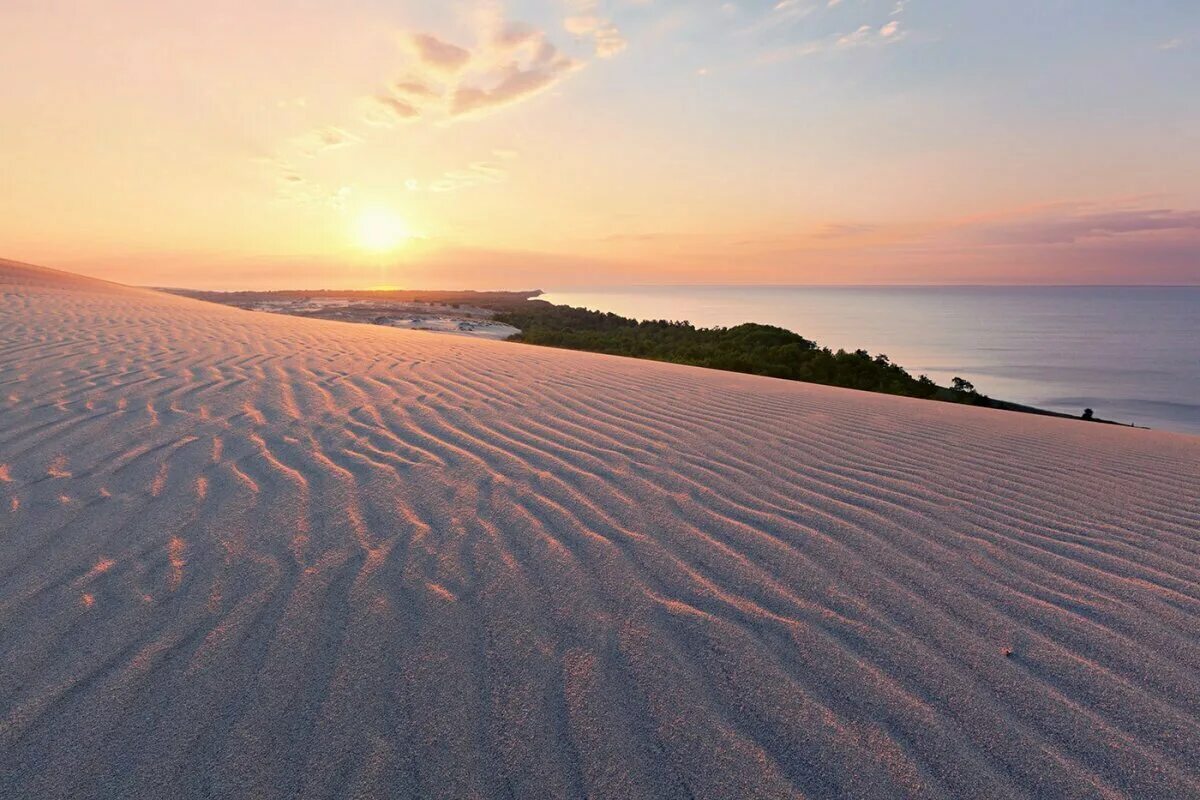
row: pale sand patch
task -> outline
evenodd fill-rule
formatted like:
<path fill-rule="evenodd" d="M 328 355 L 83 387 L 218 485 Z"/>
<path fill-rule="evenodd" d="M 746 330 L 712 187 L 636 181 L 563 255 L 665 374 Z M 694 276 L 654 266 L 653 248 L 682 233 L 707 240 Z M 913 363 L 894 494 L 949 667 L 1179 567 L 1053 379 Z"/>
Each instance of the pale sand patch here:
<path fill-rule="evenodd" d="M 389 319 L 385 324 L 390 327 L 405 329 L 449 333 L 480 338 L 503 340 L 521 332 L 518 328 L 494 321 L 466 319 L 454 317 L 411 317 Z"/>
<path fill-rule="evenodd" d="M 0 797 L 811 798 L 1200 797 L 1200 439 L 875 395 L 661 364 L 368 326 L 256 314 L 9 263 L 0 265 L 0 392 L 22 395 L 2 412 L 0 459 L 7 512 L 0 517 Z"/>

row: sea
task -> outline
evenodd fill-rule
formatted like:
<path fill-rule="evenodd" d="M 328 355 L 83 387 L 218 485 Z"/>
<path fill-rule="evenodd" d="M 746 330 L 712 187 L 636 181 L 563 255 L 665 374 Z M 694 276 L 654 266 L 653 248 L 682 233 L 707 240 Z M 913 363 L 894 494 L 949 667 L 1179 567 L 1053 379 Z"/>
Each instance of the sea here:
<path fill-rule="evenodd" d="M 618 289 L 551 291 L 542 298 L 552 302 L 613 312 L 634 318 L 686 320 L 703 327 L 755 322 L 787 328 L 825 347 L 883 353 L 914 375 L 926 374 L 944 386 L 957 376 L 972 382 L 977 390 L 992 397 L 1072 414 L 1091 408 L 1098 417 L 1158 429 L 1200 434 L 1200 287 L 926 287 L 650 286 Z"/>

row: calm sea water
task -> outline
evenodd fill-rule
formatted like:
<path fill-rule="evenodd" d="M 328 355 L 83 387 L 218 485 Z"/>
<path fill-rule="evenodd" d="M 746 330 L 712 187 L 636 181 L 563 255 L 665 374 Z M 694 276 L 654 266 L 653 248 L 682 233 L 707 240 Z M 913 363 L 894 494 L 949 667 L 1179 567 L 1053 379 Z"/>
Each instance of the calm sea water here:
<path fill-rule="evenodd" d="M 1090 406 L 1098 416 L 1160 429 L 1200 434 L 1200 287 L 641 287 L 623 290 L 552 292 L 544 299 L 640 318 L 684 319 L 701 326 L 733 325 L 749 321 L 786 327 L 824 346 L 884 353 L 914 374 L 925 373 L 943 385 L 960 375 L 989 396 L 1075 414 Z"/>

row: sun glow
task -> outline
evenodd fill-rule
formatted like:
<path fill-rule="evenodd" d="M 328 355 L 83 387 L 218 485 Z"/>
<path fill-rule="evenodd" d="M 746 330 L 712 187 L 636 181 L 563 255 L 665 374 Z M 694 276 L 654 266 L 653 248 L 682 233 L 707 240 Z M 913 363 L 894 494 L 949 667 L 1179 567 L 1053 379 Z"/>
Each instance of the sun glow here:
<path fill-rule="evenodd" d="M 357 218 L 355 225 L 355 238 L 358 245 L 363 248 L 375 252 L 389 252 L 404 245 L 413 238 L 412 231 L 404 220 L 390 210 L 377 208 L 363 211 Z"/>

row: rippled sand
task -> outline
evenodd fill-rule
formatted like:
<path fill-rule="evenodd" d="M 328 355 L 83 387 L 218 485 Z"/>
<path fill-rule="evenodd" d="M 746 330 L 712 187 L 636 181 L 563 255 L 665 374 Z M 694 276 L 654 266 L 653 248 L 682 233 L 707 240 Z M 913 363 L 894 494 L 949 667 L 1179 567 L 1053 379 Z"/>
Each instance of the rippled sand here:
<path fill-rule="evenodd" d="M 241 311 L 0 262 L 0 797 L 377 797 L 381 798 L 1200 797 L 1200 438 L 937 404 L 647 362 Z"/>

